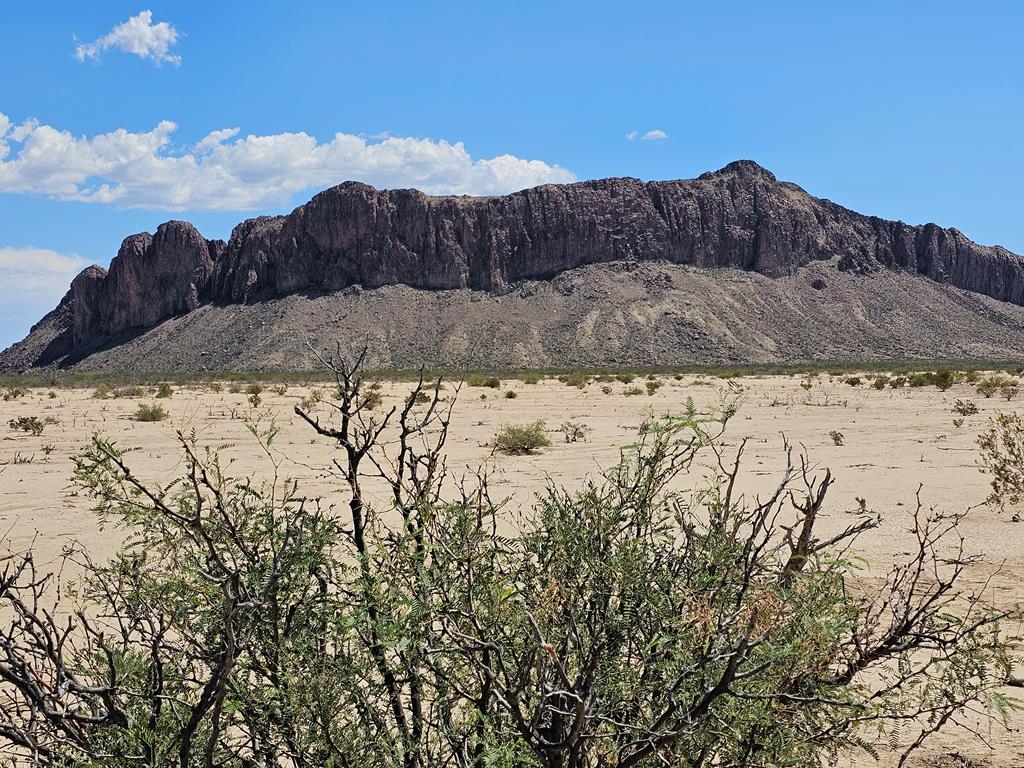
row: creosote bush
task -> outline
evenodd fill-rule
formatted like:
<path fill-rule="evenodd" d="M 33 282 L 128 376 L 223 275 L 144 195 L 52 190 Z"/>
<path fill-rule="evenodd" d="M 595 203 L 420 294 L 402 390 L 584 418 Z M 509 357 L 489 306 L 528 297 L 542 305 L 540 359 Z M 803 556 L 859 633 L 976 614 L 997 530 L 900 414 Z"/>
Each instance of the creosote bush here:
<path fill-rule="evenodd" d="M 537 421 L 530 424 L 520 425 L 506 425 L 500 428 L 495 435 L 493 442 L 495 450 L 509 454 L 528 454 L 551 445 L 550 440 L 545 433 L 545 425 L 543 421 Z"/>
<path fill-rule="evenodd" d="M 165 420 L 168 415 L 167 411 L 159 404 L 143 404 L 139 405 L 133 416 L 134 420 L 140 422 L 157 422 Z"/>
<path fill-rule="evenodd" d="M 499 377 L 480 374 L 470 374 L 465 377 L 465 382 L 468 386 L 475 387 L 483 387 L 495 389 L 499 389 L 501 385 L 501 381 Z"/>
<path fill-rule="evenodd" d="M 1019 414 L 1011 412 L 999 412 L 991 419 L 987 430 L 979 436 L 977 440 L 981 453 L 982 471 L 991 476 L 991 493 L 987 500 L 991 504 L 1001 507 L 1020 504 L 1024 497 L 1024 418 Z"/>
<path fill-rule="evenodd" d="M 454 399 L 442 404 L 439 385 L 421 380 L 389 410 L 367 410 L 359 365 L 325 358 L 339 385 L 330 423 L 297 407 L 296 415 L 337 448 L 338 505 L 304 496 L 296 483 L 285 480 L 273 424 L 247 422 L 268 466 L 265 482 L 239 476 L 194 434 L 179 434 L 184 474 L 172 486 L 150 485 L 131 468 L 131 454 L 98 436 L 74 461 L 77 491 L 93 499 L 100 521 L 124 529 L 128 540 L 108 563 L 74 547 L 49 575 L 29 551 L 0 558 L 0 748 L 13 760 L 52 768 L 155 766 L 439 768 L 649 768 L 665 766 L 809 766 L 826 764 L 846 749 L 874 750 L 880 731 L 909 753 L 940 726 L 976 728 L 979 707 L 1003 718 L 1014 705 L 999 689 L 1009 674 L 1015 647 L 1001 630 L 1017 616 L 984 603 L 985 590 L 960 588 L 970 559 L 958 530 L 963 515 L 930 511 L 919 502 L 909 518 L 911 553 L 883 579 L 857 586 L 852 546 L 878 519 L 866 514 L 835 535 L 818 534 L 832 477 L 783 443 L 774 492 L 756 499 L 742 495 L 745 443 L 722 439 L 736 404 L 701 413 L 690 402 L 681 413 L 651 416 L 615 466 L 571 489 L 551 484 L 530 510 L 507 510 L 490 498 L 486 471 L 461 480 L 450 477 L 444 456 Z M 429 392 L 430 404 L 413 408 L 419 391 Z M 73 589 L 61 581 L 83 572 Z"/>
<path fill-rule="evenodd" d="M 44 430 L 46 422 L 42 419 L 36 416 L 19 416 L 8 421 L 10 430 L 29 432 L 34 436 L 40 436 Z"/>

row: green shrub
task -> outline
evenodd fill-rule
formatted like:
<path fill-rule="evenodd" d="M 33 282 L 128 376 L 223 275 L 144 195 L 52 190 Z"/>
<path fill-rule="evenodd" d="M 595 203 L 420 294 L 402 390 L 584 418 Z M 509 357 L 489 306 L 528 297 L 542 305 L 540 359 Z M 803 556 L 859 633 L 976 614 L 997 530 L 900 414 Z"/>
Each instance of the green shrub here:
<path fill-rule="evenodd" d="M 496 433 L 493 443 L 496 450 L 509 454 L 528 454 L 551 444 L 545 433 L 545 426 L 543 421 L 537 421 L 531 424 L 521 425 L 505 425 Z"/>
<path fill-rule="evenodd" d="M 374 410 L 380 407 L 383 403 L 383 398 L 379 391 L 372 389 L 362 394 L 360 402 L 363 409 Z"/>
<path fill-rule="evenodd" d="M 13 387 L 5 390 L 3 397 L 3 401 L 12 401 L 27 394 L 26 390 L 21 388 Z"/>
<path fill-rule="evenodd" d="M 581 389 L 585 388 L 590 382 L 590 377 L 586 374 L 582 372 L 574 372 L 558 376 L 559 381 L 567 385 Z"/>
<path fill-rule="evenodd" d="M 92 396 L 95 399 L 106 399 L 112 395 L 113 389 L 109 384 L 99 384 L 95 389 Z"/>
<path fill-rule="evenodd" d="M 618 381 L 625 384 L 629 384 L 633 382 L 636 378 L 634 374 L 630 373 L 618 373 L 615 377 Z"/>
<path fill-rule="evenodd" d="M 499 389 L 501 385 L 501 381 L 499 377 L 480 374 L 470 374 L 466 376 L 465 383 L 471 387 L 482 387 L 495 389 Z"/>
<path fill-rule="evenodd" d="M 832 441 L 835 446 L 843 446 L 845 438 L 842 432 L 836 430 L 832 430 L 829 434 Z"/>
<path fill-rule="evenodd" d="M 515 390 L 507 390 L 504 395 L 506 399 L 513 399 L 517 398 L 517 394 Z"/>
<path fill-rule="evenodd" d="M 240 394 L 242 391 L 242 384 L 239 382 L 233 382 L 229 384 L 228 389 L 229 393 L 234 394 Z"/>
<path fill-rule="evenodd" d="M 981 379 L 976 385 L 976 391 L 984 397 L 989 398 L 997 392 L 1014 388 L 1018 385 L 1018 381 L 1002 374 L 994 374 Z"/>
<path fill-rule="evenodd" d="M 581 440 L 585 440 L 586 435 L 589 431 L 589 427 L 585 424 L 571 421 L 562 422 L 560 429 L 563 433 L 566 443 L 573 443 Z"/>
<path fill-rule="evenodd" d="M 953 412 L 961 416 L 968 416 L 977 414 L 979 410 L 977 406 L 973 401 L 967 400 L 963 400 L 958 398 L 955 402 L 952 408 Z"/>
<path fill-rule="evenodd" d="M 884 390 L 889 383 L 889 378 L 886 376 L 877 376 L 872 383 L 872 387 L 878 391 Z"/>
<path fill-rule="evenodd" d="M 519 377 L 521 382 L 528 385 L 533 385 L 537 384 L 543 379 L 539 372 L 524 372 Z"/>
<path fill-rule="evenodd" d="M 263 387 L 261 383 L 257 382 L 250 382 L 245 388 L 245 393 L 251 396 L 254 395 L 259 395 L 263 392 Z"/>
<path fill-rule="evenodd" d="M 158 385 L 155 397 L 162 399 L 170 398 L 173 394 L 173 390 L 169 383 L 163 382 Z"/>
<path fill-rule="evenodd" d="M 645 382 L 647 395 L 653 396 L 662 385 L 662 381 L 653 380 L 649 380 Z"/>
<path fill-rule="evenodd" d="M 167 418 L 168 414 L 166 410 L 159 404 L 140 404 L 137 409 L 133 417 L 135 421 L 142 422 L 157 422 L 162 421 Z"/>
<path fill-rule="evenodd" d="M 850 376 L 845 379 L 845 384 L 855 387 L 859 387 L 862 383 L 861 377 L 855 376 Z"/>
<path fill-rule="evenodd" d="M 932 375 L 926 372 L 919 372 L 911 375 L 909 379 L 909 386 L 913 388 L 918 388 L 930 385 L 932 382 Z"/>
<path fill-rule="evenodd" d="M 623 392 L 623 396 L 635 396 L 644 394 L 644 390 L 638 387 L 627 387 Z"/>
<path fill-rule="evenodd" d="M 221 393 L 224 387 L 222 383 L 217 381 L 210 381 L 207 386 L 210 391 L 214 393 Z"/>

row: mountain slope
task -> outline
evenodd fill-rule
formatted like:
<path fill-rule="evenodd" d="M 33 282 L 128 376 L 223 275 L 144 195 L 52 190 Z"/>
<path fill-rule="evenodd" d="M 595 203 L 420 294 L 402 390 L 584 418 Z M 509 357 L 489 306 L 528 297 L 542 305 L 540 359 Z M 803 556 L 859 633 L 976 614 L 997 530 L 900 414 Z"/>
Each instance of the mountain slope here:
<path fill-rule="evenodd" d="M 136 369 L 305 367 L 310 363 L 298 340 L 307 336 L 319 343 L 368 338 L 378 345 L 378 364 L 577 365 L 934 357 L 1020 357 L 1024 352 L 1024 261 L 1003 248 L 979 246 L 954 229 L 911 225 L 864 216 L 808 194 L 747 160 L 692 180 L 645 183 L 628 178 L 545 186 L 498 198 L 430 197 L 411 190 L 383 191 L 350 182 L 321 193 L 286 217 L 260 217 L 237 226 L 228 242 L 207 240 L 186 222 L 167 222 L 156 233 L 128 237 L 108 271 L 92 267 L 77 277 L 62 302 L 22 341 L 0 355 L 0 371 L 55 365 Z"/>

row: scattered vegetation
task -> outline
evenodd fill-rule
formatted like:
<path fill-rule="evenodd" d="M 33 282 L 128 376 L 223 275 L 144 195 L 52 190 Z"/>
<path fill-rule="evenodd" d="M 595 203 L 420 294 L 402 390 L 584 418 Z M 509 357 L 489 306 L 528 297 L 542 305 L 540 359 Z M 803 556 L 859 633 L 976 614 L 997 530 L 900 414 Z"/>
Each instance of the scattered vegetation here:
<path fill-rule="evenodd" d="M 501 386 L 501 380 L 496 376 L 491 376 L 480 374 L 470 374 L 465 377 L 465 383 L 471 387 L 484 387 L 498 390 Z"/>
<path fill-rule="evenodd" d="M 545 425 L 543 421 L 537 421 L 530 424 L 520 425 L 505 425 L 496 433 L 493 443 L 496 450 L 509 454 L 529 454 L 552 444 L 545 433 Z"/>
<path fill-rule="evenodd" d="M 524 372 L 518 377 L 523 384 L 530 385 L 534 385 L 539 383 L 543 378 L 540 373 L 534 372 Z"/>
<path fill-rule="evenodd" d="M 47 422 L 36 416 L 19 416 L 8 421 L 10 429 L 30 433 L 34 436 L 38 436 L 42 434 Z"/>
<path fill-rule="evenodd" d="M 632 386 L 634 387 L 628 387 L 624 389 L 622 394 L 625 396 L 635 396 L 644 394 L 644 390 L 638 387 Z"/>
<path fill-rule="evenodd" d="M 977 414 L 979 411 L 978 407 L 972 400 L 964 400 L 960 398 L 956 399 L 952 408 L 953 412 L 961 416 L 969 416 Z"/>
<path fill-rule="evenodd" d="M 128 541 L 108 564 L 72 547 L 53 571 L 86 573 L 79 589 L 69 590 L 30 551 L 5 555 L 0 570 L 0 667 L 4 672 L 0 750 L 12 763 L 67 768 L 191 765 L 248 766 L 371 766 L 375 768 L 649 768 L 701 762 L 705 766 L 827 765 L 848 749 L 873 750 L 879 735 L 897 734 L 904 758 L 940 727 L 967 727 L 981 739 L 989 726 L 982 709 L 1004 720 L 1015 705 L 1001 691 L 1014 663 L 1016 614 L 994 608 L 963 580 L 970 558 L 958 529 L 963 514 L 916 507 L 907 520 L 917 544 L 869 591 L 854 589 L 855 565 L 846 554 L 878 518 L 864 514 L 839 533 L 817 531 L 833 476 L 784 444 L 775 491 L 754 501 L 737 490 L 747 485 L 742 443 L 728 447 L 722 436 L 736 408 L 652 417 L 614 467 L 576 488 L 550 487 L 530 510 L 508 512 L 489 498 L 486 479 L 453 487 L 443 459 L 451 407 L 397 410 L 385 440 L 379 414 L 364 414 L 357 366 L 334 364 L 340 395 L 337 422 L 327 425 L 298 410 L 317 434 L 337 445 L 338 474 L 346 484 L 344 509 L 303 496 L 294 483 L 281 479 L 274 424 L 248 423 L 271 470 L 265 483 L 229 475 L 230 464 L 182 434 L 183 477 L 170 488 L 146 486 L 130 468 L 130 454 L 98 436 L 75 460 L 75 490 L 94 502 L 99 521 L 124 529 Z M 368 474 L 384 485 L 389 505 L 370 504 L 362 486 Z"/>
<path fill-rule="evenodd" d="M 12 401 L 24 396 L 28 393 L 27 390 L 17 387 L 10 387 L 5 390 L 3 394 L 3 401 L 7 402 Z"/>
<path fill-rule="evenodd" d="M 859 387 L 862 383 L 862 379 L 858 376 L 850 376 L 845 379 L 845 383 L 850 386 Z"/>
<path fill-rule="evenodd" d="M 1024 497 L 1024 419 L 1021 415 L 1011 412 L 999 412 L 990 421 L 987 430 L 976 439 L 981 452 L 982 471 L 991 476 L 991 485 L 992 491 L 987 501 L 1002 508 L 1008 505 L 1018 505 Z"/>
<path fill-rule="evenodd" d="M 563 433 L 566 443 L 573 443 L 581 440 L 585 440 L 586 436 L 589 431 L 589 427 L 585 424 L 571 421 L 567 421 L 562 423 L 560 428 Z"/>
<path fill-rule="evenodd" d="M 590 376 L 582 372 L 575 372 L 558 376 L 558 380 L 568 386 L 575 387 L 579 389 L 584 389 L 591 381 Z"/>
<path fill-rule="evenodd" d="M 254 395 L 259 396 L 263 391 L 263 385 L 259 382 L 254 381 L 247 384 L 245 388 L 245 394 L 252 396 Z"/>
<path fill-rule="evenodd" d="M 511 389 L 506 391 L 504 395 L 506 399 L 517 399 L 517 392 Z"/>
<path fill-rule="evenodd" d="M 835 446 L 843 446 L 845 441 L 845 437 L 843 433 L 837 430 L 832 430 L 829 434 L 832 441 Z"/>
<path fill-rule="evenodd" d="M 661 381 L 655 380 L 649 380 L 645 382 L 646 390 L 648 396 L 653 396 L 657 391 L 663 384 Z"/>
<path fill-rule="evenodd" d="M 138 422 L 159 422 L 165 420 L 168 416 L 167 412 L 160 404 L 139 404 L 139 405 L 132 418 Z"/>
<path fill-rule="evenodd" d="M 1015 392 L 1018 385 L 1017 380 L 1006 376 L 1002 374 L 994 374 L 981 379 L 976 385 L 976 392 L 986 398 L 991 398 L 994 394 L 1008 390 Z"/>

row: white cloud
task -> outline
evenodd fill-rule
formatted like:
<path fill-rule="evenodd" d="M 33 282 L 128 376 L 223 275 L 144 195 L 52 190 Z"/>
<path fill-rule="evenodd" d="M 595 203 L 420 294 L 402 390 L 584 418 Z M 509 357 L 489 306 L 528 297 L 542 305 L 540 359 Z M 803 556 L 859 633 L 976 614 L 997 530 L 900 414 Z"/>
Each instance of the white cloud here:
<path fill-rule="evenodd" d="M 158 66 L 166 61 L 177 68 L 181 63 L 181 56 L 170 53 L 171 47 L 179 40 L 179 33 L 175 27 L 166 22 L 152 23 L 152 11 L 145 10 L 117 25 L 107 34 L 90 43 L 81 43 L 76 46 L 74 54 L 78 61 L 83 62 L 87 59 L 99 60 L 101 52 L 112 48 L 135 55 L 144 60 L 151 60 Z"/>
<path fill-rule="evenodd" d="M 653 129 L 642 134 L 638 131 L 634 130 L 626 134 L 626 139 L 630 141 L 638 139 L 645 141 L 668 139 L 668 135 L 665 131 L 658 129 Z"/>
<path fill-rule="evenodd" d="M 392 137 L 369 143 L 364 137 L 340 133 L 324 143 L 303 132 L 240 137 L 237 127 L 213 131 L 192 147 L 177 152 L 170 141 L 177 124 L 165 120 L 149 131 L 135 133 L 122 129 L 90 137 L 80 136 L 29 120 L 0 135 L 0 192 L 43 195 L 62 200 L 116 204 L 123 207 L 171 210 L 249 210 L 289 204 L 296 193 L 329 187 L 346 180 L 359 180 L 382 188 L 414 187 L 430 194 L 502 194 L 541 184 L 575 181 L 575 176 L 564 167 L 503 154 L 489 159 L 473 159 L 462 144 L 422 138 Z M 0 126 L 10 121 L 0 112 Z"/>
<path fill-rule="evenodd" d="M 0 293 L 18 300 L 45 301 L 54 304 L 62 297 L 73 277 L 91 263 L 87 260 L 74 255 L 66 255 L 53 250 L 29 247 L 24 248 L 0 247 Z"/>

